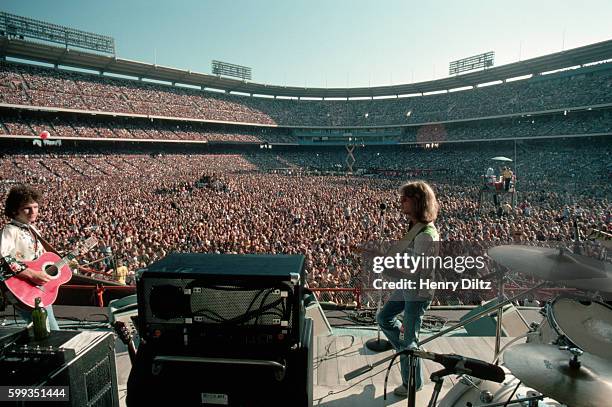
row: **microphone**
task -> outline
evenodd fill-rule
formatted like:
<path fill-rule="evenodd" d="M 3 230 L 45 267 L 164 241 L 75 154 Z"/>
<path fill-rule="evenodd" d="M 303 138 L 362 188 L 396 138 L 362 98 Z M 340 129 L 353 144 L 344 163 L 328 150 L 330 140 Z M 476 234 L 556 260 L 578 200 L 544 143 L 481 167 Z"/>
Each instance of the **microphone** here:
<path fill-rule="evenodd" d="M 387 206 L 385 202 L 382 202 L 379 207 L 382 213 L 383 212 L 386 210 Z"/>
<path fill-rule="evenodd" d="M 488 380 L 500 383 L 504 381 L 505 377 L 505 372 L 499 366 L 485 362 L 480 360 L 462 356 L 455 354 L 439 354 L 428 352 L 415 350 L 414 354 L 420 358 L 432 360 L 442 365 L 448 370 L 458 374 L 466 374 L 484 380 Z"/>

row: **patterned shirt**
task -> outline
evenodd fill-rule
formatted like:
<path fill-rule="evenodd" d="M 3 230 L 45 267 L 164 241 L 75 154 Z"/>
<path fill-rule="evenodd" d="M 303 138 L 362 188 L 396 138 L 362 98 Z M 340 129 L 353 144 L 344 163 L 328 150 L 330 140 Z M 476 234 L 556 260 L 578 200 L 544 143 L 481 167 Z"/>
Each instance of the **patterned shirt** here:
<path fill-rule="evenodd" d="M 0 236 L 0 281 L 3 281 L 26 269 L 28 267 L 22 262 L 35 260 L 43 254 L 45 250 L 42 244 L 34 235 L 30 228 L 39 233 L 37 229 L 33 226 L 13 220 L 4 227 Z"/>

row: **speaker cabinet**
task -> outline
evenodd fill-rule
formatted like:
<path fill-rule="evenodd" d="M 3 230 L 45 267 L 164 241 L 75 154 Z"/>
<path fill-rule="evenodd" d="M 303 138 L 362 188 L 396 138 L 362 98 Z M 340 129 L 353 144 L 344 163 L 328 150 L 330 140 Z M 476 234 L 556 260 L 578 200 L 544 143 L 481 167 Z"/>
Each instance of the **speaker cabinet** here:
<path fill-rule="evenodd" d="M 289 350 L 279 349 L 275 355 L 267 354 L 265 358 L 243 359 L 231 357 L 207 357 L 205 348 L 197 355 L 160 354 L 145 344 L 140 345 L 128 382 L 126 402 L 128 406 L 150 405 L 190 405 L 246 407 L 261 406 L 312 406 L 313 398 L 313 329 L 311 320 L 306 318 L 298 348 Z M 284 366 L 284 372 L 277 367 Z"/>
<path fill-rule="evenodd" d="M 34 341 L 32 337 L 27 335 L 14 343 L 4 348 L 0 360 L 0 384 L 5 385 L 34 386 L 69 386 L 69 401 L 57 402 L 45 402 L 44 405 L 54 405 L 86 407 L 119 407 L 116 365 L 115 360 L 115 339 L 113 333 L 96 331 L 63 331 L 52 331 L 50 337 L 40 341 Z M 20 402 L 12 405 L 40 406 L 40 402 Z"/>

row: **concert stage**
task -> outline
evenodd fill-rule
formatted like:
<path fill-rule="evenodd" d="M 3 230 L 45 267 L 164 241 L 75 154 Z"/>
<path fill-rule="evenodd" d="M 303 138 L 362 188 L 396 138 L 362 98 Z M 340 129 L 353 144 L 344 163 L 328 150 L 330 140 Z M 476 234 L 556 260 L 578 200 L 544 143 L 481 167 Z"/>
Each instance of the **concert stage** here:
<path fill-rule="evenodd" d="M 398 363 L 391 370 L 387 387 L 387 401 L 383 401 L 384 377 L 388 364 L 377 366 L 374 370 L 348 382 L 344 380 L 344 375 L 353 370 L 391 355 L 393 350 L 376 354 L 367 349 L 364 344 L 367 340 L 376 336 L 376 328 L 373 324 L 368 326 L 346 321 L 349 311 L 324 311 L 332 327 L 332 335 L 315 337 L 313 355 L 313 406 L 345 407 L 378 406 L 406 406 L 406 399 L 393 395 L 393 390 L 401 381 Z M 438 338 L 426 346 L 427 350 L 438 353 L 454 353 L 491 362 L 493 357 L 495 336 L 479 337 L 469 336 L 465 329 L 459 329 L 448 336 Z M 116 356 L 120 404 L 125 407 L 125 397 L 127 390 L 127 381 L 131 366 L 126 347 L 117 340 Z M 440 365 L 431 361 L 425 361 L 423 365 L 426 379 L 424 389 L 417 393 L 417 406 L 425 406 L 429 400 L 434 385 L 428 380 L 431 372 L 441 369 Z M 447 327 L 468 313 L 471 309 L 452 309 L 443 306 L 444 309 L 429 309 L 426 316 L 447 318 Z M 536 308 L 525 308 L 520 311 L 528 322 L 542 320 Z M 456 376 L 450 376 L 444 383 L 440 398 L 457 382 Z M 504 336 L 501 340 L 502 346 L 514 338 Z M 424 330 L 420 339 L 428 337 L 431 333 Z"/>
<path fill-rule="evenodd" d="M 374 353 L 365 346 L 367 340 L 376 337 L 376 326 L 367 323 L 367 319 L 373 314 L 373 310 L 360 311 L 328 310 L 324 312 L 332 328 L 332 334 L 316 336 L 313 342 L 313 405 L 335 407 L 386 406 L 406 406 L 407 400 L 393 395 L 393 390 L 402 380 L 397 362 L 391 369 L 387 386 L 387 401 L 383 399 L 385 374 L 389 363 L 376 366 L 369 372 L 349 381 L 345 380 L 344 376 L 355 369 L 374 363 L 393 354 L 391 350 L 381 353 Z M 460 328 L 444 336 L 435 339 L 424 346 L 427 351 L 443 354 L 453 353 L 492 363 L 495 346 L 495 336 L 473 335 L 475 329 L 483 329 L 475 326 L 467 329 Z M 63 329 L 94 329 L 100 331 L 108 331 L 109 308 L 95 307 L 76 307 L 56 305 L 54 309 Z M 447 307 L 433 307 L 425 313 L 423 330 L 420 337 L 421 342 L 434 334 L 442 328 L 435 321 L 444 321 L 446 327 L 453 325 L 475 311 L 473 307 Z M 115 345 L 117 380 L 120 406 L 126 406 L 127 382 L 132 367 L 126 346 L 117 338 Z M 425 387 L 417 393 L 417 406 L 426 406 L 429 401 L 434 385 L 429 379 L 432 372 L 440 370 L 443 366 L 430 360 L 424 360 Z M 456 374 L 445 378 L 438 401 L 446 399 L 446 406 L 465 405 L 465 399 L 448 402 L 462 385 Z M 543 318 L 538 307 L 518 307 L 518 312 L 527 324 L 534 322 L 543 323 Z M 497 390 L 508 396 L 518 382 L 507 372 L 506 385 L 493 384 L 493 395 Z M 482 389 L 471 388 L 465 391 L 465 397 L 478 405 L 483 404 L 478 399 Z M 505 336 L 501 338 L 501 347 L 517 339 L 508 349 L 527 340 L 523 337 Z M 14 325 L 12 309 L 8 308 L 0 316 L 6 326 Z M 530 389 L 522 385 L 517 393 L 524 397 Z M 546 406 L 561 406 L 549 399 L 545 399 Z"/>

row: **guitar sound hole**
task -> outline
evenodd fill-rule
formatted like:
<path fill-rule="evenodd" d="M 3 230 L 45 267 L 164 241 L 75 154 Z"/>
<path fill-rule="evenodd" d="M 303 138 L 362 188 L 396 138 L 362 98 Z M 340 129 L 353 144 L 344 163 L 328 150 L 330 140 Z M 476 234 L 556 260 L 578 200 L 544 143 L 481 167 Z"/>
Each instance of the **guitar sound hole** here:
<path fill-rule="evenodd" d="M 57 275 L 59 271 L 56 266 L 52 265 L 45 267 L 45 272 L 50 276 L 55 276 Z"/>

